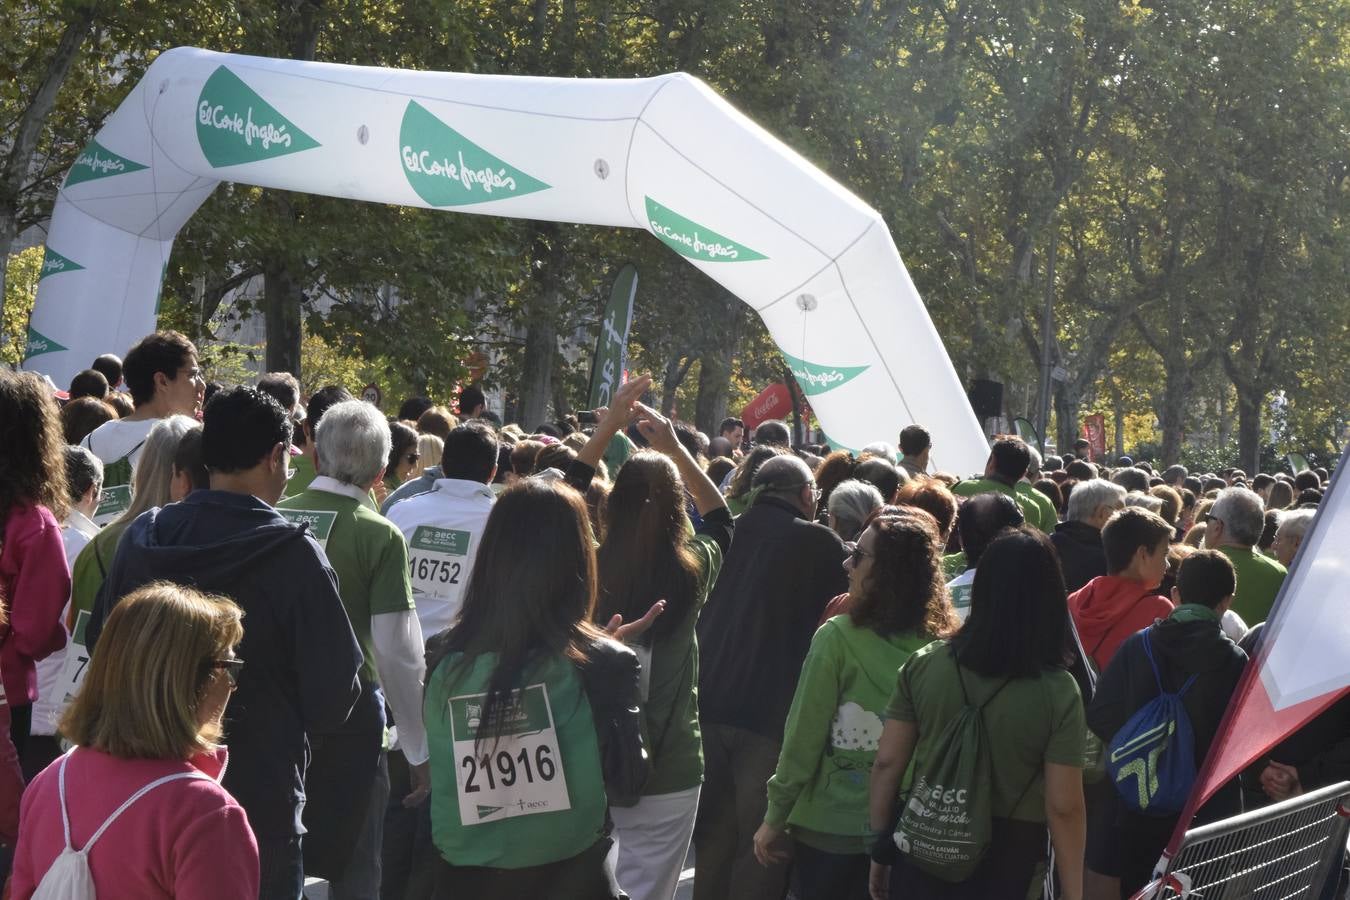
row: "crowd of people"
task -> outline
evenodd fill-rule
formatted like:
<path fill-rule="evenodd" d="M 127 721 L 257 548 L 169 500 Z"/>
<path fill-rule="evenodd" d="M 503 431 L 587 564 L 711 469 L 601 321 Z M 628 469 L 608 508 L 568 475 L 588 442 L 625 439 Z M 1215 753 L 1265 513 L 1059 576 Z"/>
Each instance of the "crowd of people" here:
<path fill-rule="evenodd" d="M 1167 701 L 1193 741 L 1161 752 L 1169 785 L 1202 760 L 1330 479 L 1323 469 L 1270 475 L 1092 460 L 1085 442 L 1047 459 L 1018 438 L 996 437 L 983 473 L 933 472 L 930 434 L 918 423 L 859 452 L 793 444 L 785 423 L 726 420 L 711 438 L 643 403 L 651 378 L 626 381 L 607 408 L 525 428 L 497 420 L 478 387 L 463 388 L 455 411 L 411 397 L 393 418 L 333 385 L 304 398 L 293 375 L 272 372 L 252 386 L 207 385 L 189 339 L 157 331 L 119 357 L 102 356 L 61 393 L 37 375 L 0 371 L 0 608 L 5 618 L 0 646 L 0 830 L 14 899 L 90 879 L 101 896 L 298 899 L 308 876 L 326 879 L 334 900 L 493 897 L 672 899 L 693 846 L 695 900 L 1129 897 L 1146 882 L 1181 809 L 1127 764 L 1138 720 Z M 1208 822 L 1350 776 L 1350 702 L 1336 704 L 1217 793 L 1197 815 Z"/>

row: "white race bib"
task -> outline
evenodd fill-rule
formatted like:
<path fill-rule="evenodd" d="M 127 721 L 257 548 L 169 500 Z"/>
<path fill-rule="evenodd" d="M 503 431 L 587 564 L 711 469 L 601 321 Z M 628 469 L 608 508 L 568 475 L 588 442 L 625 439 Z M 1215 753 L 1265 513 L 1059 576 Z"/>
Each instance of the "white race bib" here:
<path fill-rule="evenodd" d="M 457 790 L 461 824 L 468 826 L 507 818 L 571 809 L 547 687 L 537 683 L 514 693 L 514 702 L 501 712 L 507 718 L 499 738 L 485 737 L 479 749 L 475 744 L 486 694 L 462 695 L 449 699 L 452 744 L 455 757 Z"/>
<path fill-rule="evenodd" d="M 318 541 L 321 547 L 326 550 L 326 543 L 337 517 L 337 512 L 321 510 L 304 510 L 280 508 L 276 510 L 289 522 L 293 524 L 306 524 L 314 538 Z"/>
<path fill-rule="evenodd" d="M 127 484 L 103 489 L 100 494 L 99 502 L 92 520 L 99 526 L 103 526 L 115 520 L 128 509 L 131 503 L 131 486 Z"/>
<path fill-rule="evenodd" d="M 409 540 L 409 573 L 414 596 L 427 596 L 439 599 L 452 599 L 458 597 L 462 584 L 467 580 L 466 559 L 472 537 L 471 532 L 425 525 L 419 525 Z"/>
<path fill-rule="evenodd" d="M 86 675 L 90 656 L 86 643 L 86 628 L 91 616 L 90 612 L 82 610 L 77 613 L 75 625 L 68 644 L 62 670 L 56 685 L 56 693 L 61 699 L 58 704 L 61 710 L 74 699 Z"/>

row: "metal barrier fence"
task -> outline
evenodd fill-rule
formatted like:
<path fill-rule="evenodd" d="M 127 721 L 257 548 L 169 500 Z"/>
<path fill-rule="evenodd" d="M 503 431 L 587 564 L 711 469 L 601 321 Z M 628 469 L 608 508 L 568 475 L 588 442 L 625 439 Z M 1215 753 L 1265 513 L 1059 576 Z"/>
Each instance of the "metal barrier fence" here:
<path fill-rule="evenodd" d="M 1337 878 L 1346 852 L 1350 820 L 1350 782 L 1345 782 L 1187 832 L 1167 875 L 1135 895 L 1136 900 L 1285 900 L 1291 898 L 1322 900 L 1328 881 Z"/>

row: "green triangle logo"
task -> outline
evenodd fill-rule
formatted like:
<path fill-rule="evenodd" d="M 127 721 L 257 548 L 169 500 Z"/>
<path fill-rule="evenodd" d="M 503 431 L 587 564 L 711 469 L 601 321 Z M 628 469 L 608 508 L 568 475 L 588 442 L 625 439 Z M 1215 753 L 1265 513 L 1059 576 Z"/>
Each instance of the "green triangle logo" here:
<path fill-rule="evenodd" d="M 869 366 L 840 367 L 819 365 L 796 358 L 786 353 L 782 353 L 804 394 L 811 396 L 827 392 L 846 383 L 868 369 Z"/>
<path fill-rule="evenodd" d="M 260 161 L 319 147 L 319 143 L 297 127 L 225 66 L 219 66 L 204 84 L 197 104 L 196 123 L 199 145 L 208 162 L 216 168 Z"/>
<path fill-rule="evenodd" d="M 650 226 L 656 237 L 682 255 L 693 259 L 710 262 L 739 262 L 766 259 L 763 255 L 716 232 L 695 223 L 650 198 L 645 196 L 645 204 Z"/>
<path fill-rule="evenodd" d="M 41 334 L 29 326 L 27 336 L 25 359 L 26 360 L 45 353 L 63 351 L 67 348 Z"/>
<path fill-rule="evenodd" d="M 47 247 L 45 251 L 39 276 L 39 281 L 49 276 L 66 272 L 84 269 L 83 266 Z"/>
<path fill-rule="evenodd" d="M 91 140 L 77 157 L 67 176 L 65 183 L 66 187 L 85 182 L 145 169 L 146 166 L 121 156 L 106 149 L 95 140 Z"/>
<path fill-rule="evenodd" d="M 498 812 L 502 810 L 505 807 L 497 806 L 485 806 L 480 804 L 476 806 L 477 810 L 478 816 L 481 819 Z"/>
<path fill-rule="evenodd" d="M 547 189 L 551 186 L 511 166 L 459 133 L 415 101 L 409 101 L 400 128 L 400 153 L 403 171 L 410 185 L 422 200 L 434 207 L 460 206 L 505 199 Z"/>

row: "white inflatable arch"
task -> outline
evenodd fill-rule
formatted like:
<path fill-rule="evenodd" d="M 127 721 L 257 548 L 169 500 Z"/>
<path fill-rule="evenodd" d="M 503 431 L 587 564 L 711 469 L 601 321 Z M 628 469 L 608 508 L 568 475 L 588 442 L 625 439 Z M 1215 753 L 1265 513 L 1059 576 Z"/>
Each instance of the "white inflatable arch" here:
<path fill-rule="evenodd" d="M 636 80 L 559 79 L 409 71 L 250 57 L 179 47 L 161 55 L 78 158 L 57 195 L 24 366 L 48 374 L 61 387 L 102 352 L 124 350 L 155 327 L 157 299 L 175 235 L 222 180 L 360 200 L 521 218 L 645 228 L 756 310 L 775 339 L 832 442 L 856 449 L 876 440 L 895 441 L 901 426 L 922 422 L 934 436 L 933 464 L 964 475 L 982 470 L 988 447 L 954 370 L 880 215 L 726 103 L 702 82 L 681 73 Z"/>

